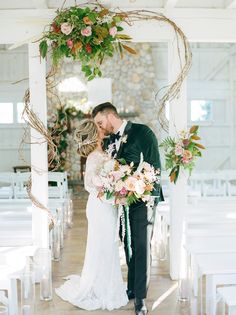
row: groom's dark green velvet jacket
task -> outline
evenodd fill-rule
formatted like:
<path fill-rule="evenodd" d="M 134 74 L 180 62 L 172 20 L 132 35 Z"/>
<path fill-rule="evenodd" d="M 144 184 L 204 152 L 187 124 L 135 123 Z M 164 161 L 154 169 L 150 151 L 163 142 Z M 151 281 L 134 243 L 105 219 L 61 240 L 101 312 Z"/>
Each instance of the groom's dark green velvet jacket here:
<path fill-rule="evenodd" d="M 157 139 L 155 135 L 151 129 L 147 126 L 142 124 L 133 123 L 129 121 L 128 122 L 125 129 L 122 138 L 127 135 L 126 143 L 121 142 L 119 150 L 117 153 L 116 159 L 124 158 L 129 165 L 133 161 L 136 168 L 139 165 L 141 152 L 143 153 L 144 161 L 154 166 L 155 169 L 161 169 L 160 157 Z M 161 188 L 159 184 L 155 184 L 155 189 L 152 194 L 159 197 L 159 202 L 164 200 Z"/>

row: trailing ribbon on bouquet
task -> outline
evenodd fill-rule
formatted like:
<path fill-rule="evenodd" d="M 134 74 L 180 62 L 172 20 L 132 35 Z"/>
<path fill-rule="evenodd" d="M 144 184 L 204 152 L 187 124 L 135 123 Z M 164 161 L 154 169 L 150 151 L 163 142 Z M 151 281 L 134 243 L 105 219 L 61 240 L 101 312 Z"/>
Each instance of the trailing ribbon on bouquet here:
<path fill-rule="evenodd" d="M 129 206 L 124 206 L 123 209 L 123 211 L 125 219 L 125 233 L 126 239 L 127 245 L 126 243 L 128 256 L 128 260 L 129 262 L 132 256 L 131 238 L 131 230 L 129 216 Z"/>
<path fill-rule="evenodd" d="M 123 243 L 126 236 L 126 243 L 128 256 L 128 260 L 129 262 L 132 256 L 131 237 L 131 230 L 129 216 L 129 206 L 127 206 L 119 205 L 118 209 L 118 213 L 116 231 L 115 242 L 118 242 L 119 238 L 119 233 L 120 225 L 121 223 L 121 232 L 122 230 L 121 239 Z"/>

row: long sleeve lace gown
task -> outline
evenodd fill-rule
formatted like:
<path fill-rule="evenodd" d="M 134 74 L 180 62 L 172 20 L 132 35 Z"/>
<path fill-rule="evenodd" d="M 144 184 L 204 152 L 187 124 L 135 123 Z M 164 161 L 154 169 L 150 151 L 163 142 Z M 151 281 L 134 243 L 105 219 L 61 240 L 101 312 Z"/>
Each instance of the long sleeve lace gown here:
<path fill-rule="evenodd" d="M 63 300 L 67 301 L 80 308 L 88 310 L 102 309 L 106 309 L 110 310 L 119 308 L 127 304 L 128 301 L 122 277 L 119 256 L 119 251 L 117 242 L 115 242 L 116 236 L 117 212 L 115 208 L 108 204 L 102 202 L 97 197 L 97 193 L 92 180 L 97 174 L 98 168 L 106 157 L 102 152 L 94 151 L 88 156 L 86 164 L 85 181 L 85 188 L 89 193 L 86 212 L 88 223 L 88 230 L 86 252 L 83 268 L 81 276 L 73 275 L 67 277 L 68 280 L 60 287 L 55 290 L 57 295 L 61 297 Z"/>

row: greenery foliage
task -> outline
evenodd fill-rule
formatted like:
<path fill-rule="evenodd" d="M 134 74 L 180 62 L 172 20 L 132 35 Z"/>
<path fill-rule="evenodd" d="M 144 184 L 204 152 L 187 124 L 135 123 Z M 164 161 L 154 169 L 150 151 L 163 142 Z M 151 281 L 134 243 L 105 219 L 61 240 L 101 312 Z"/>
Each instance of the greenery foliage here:
<path fill-rule="evenodd" d="M 104 58 L 113 56 L 115 49 L 122 55 L 124 49 L 130 53 L 136 54 L 136 51 L 124 44 L 122 42 L 132 39 L 128 36 L 120 33 L 124 30 L 120 25 L 122 21 L 124 21 L 126 16 L 120 12 L 121 13 L 113 13 L 104 7 L 96 6 L 94 8 L 73 6 L 72 7 L 58 11 L 56 16 L 50 25 L 49 30 L 44 32 L 42 39 L 40 41 L 40 53 L 43 58 L 45 58 L 49 50 L 49 45 L 52 58 L 54 65 L 58 64 L 61 59 L 65 57 L 72 58 L 81 62 L 82 71 L 89 80 L 102 75 L 100 68 Z"/>

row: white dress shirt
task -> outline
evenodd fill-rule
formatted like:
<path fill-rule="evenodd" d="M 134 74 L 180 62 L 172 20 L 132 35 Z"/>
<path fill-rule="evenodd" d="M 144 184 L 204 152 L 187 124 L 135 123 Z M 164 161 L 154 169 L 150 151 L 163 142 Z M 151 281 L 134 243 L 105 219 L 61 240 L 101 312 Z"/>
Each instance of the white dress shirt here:
<path fill-rule="evenodd" d="M 117 130 L 116 134 L 117 134 L 119 133 L 121 137 L 122 137 L 124 133 L 124 129 L 125 130 L 127 124 L 127 120 L 123 120 L 123 122 L 119 129 Z M 117 153 L 120 147 L 121 142 L 121 138 L 118 140 L 116 138 L 115 142 L 116 148 Z"/>

